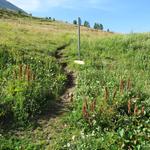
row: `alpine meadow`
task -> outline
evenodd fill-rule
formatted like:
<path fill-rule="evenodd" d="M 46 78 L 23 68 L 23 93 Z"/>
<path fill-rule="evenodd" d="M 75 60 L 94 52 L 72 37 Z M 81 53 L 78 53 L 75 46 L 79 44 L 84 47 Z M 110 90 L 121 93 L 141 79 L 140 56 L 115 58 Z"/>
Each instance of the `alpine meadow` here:
<path fill-rule="evenodd" d="M 23 12 L 18 12 L 2 9 L 0 11 L 0 150 L 150 150 L 150 33 L 137 33 L 123 34 L 103 30 L 102 24 L 95 24 L 96 28 L 92 29 L 87 21 L 80 27 L 81 33 L 81 39 L 80 60 L 82 64 L 74 63 L 78 59 L 78 46 L 77 48 L 78 38 L 77 33 L 78 29 L 77 20 L 73 21 L 73 24 L 61 21 L 51 17 L 47 18 L 34 17 Z"/>

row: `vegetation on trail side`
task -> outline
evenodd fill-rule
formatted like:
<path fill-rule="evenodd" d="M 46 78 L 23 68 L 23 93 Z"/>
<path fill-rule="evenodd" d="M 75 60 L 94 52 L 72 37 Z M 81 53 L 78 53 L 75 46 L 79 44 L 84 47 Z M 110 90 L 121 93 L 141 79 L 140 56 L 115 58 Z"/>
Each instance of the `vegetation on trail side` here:
<path fill-rule="evenodd" d="M 79 135 L 75 135 L 74 141 L 70 139 L 69 146 L 73 149 L 149 149 L 150 127 L 149 125 L 150 121 L 149 117 L 150 99 L 149 91 L 150 83 L 149 74 L 150 76 L 150 57 L 149 59 L 150 51 L 149 47 L 150 41 L 150 33 L 146 34 L 117 35 L 111 37 L 96 39 L 91 39 L 87 40 L 87 38 L 82 39 L 81 52 L 82 57 L 85 62 L 85 66 L 77 66 L 70 61 L 69 62 L 71 68 L 78 73 L 77 78 L 77 85 L 74 100 L 74 108 L 69 118 L 70 123 L 81 131 Z M 75 46 L 71 45 L 69 50 L 65 54 L 69 56 L 71 61 L 76 51 Z"/>
<path fill-rule="evenodd" d="M 55 50 L 66 42 L 67 42 L 67 36 L 63 33 L 47 32 L 48 28 L 46 28 L 39 26 L 38 28 L 38 23 L 41 23 L 34 19 L 31 26 L 28 25 L 28 20 L 24 20 L 22 19 L 20 24 L 19 21 L 8 20 L 1 21 L 0 26 L 1 29 L 0 34 L 0 83 L 0 119 L 2 124 L 8 121 L 16 122 L 23 125 L 27 120 L 32 118 L 41 113 L 43 109 L 47 106 L 49 102 L 54 100 L 58 98 L 63 91 L 65 86 L 66 76 L 62 71 L 54 56 L 55 56 Z"/>

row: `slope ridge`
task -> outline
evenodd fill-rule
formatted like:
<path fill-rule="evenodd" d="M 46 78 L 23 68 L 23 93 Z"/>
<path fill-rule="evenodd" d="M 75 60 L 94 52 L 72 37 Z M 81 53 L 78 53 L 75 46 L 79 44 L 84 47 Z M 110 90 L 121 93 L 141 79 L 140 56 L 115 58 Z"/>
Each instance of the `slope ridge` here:
<path fill-rule="evenodd" d="M 18 7 L 6 0 L 0 0 L 0 8 L 4 9 L 8 9 L 14 11 L 19 11 L 26 12 L 24 11 L 20 8 Z"/>

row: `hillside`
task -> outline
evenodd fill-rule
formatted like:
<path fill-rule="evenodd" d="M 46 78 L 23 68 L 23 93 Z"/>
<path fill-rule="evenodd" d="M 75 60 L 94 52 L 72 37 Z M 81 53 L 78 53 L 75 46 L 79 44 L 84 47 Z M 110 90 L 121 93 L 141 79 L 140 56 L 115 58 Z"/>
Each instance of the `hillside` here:
<path fill-rule="evenodd" d="M 126 35 L 114 34 L 102 31 L 81 27 L 81 59 L 86 63 L 83 65 L 74 64 L 74 60 L 78 59 L 77 50 L 77 26 L 70 24 L 43 18 L 30 17 L 15 13 L 10 13 L 7 11 L 0 11 L 0 107 L 0 149 L 7 149 L 20 150 L 24 149 L 47 150 L 75 150 L 122 149 L 144 149 L 149 147 L 150 127 L 149 111 L 150 103 L 150 58 L 150 34 L 132 34 Z"/>
<path fill-rule="evenodd" d="M 5 0 L 0 0 L 0 8 L 2 9 L 6 9 L 18 12 L 19 11 L 21 11 L 25 13 L 24 11 L 11 3 L 9 1 Z"/>

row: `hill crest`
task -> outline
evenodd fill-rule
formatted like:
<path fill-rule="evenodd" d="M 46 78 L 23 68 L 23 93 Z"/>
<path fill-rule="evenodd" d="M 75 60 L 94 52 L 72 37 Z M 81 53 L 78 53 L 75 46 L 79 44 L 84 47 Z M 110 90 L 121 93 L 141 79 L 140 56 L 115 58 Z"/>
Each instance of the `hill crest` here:
<path fill-rule="evenodd" d="M 0 0 L 0 7 L 1 9 L 5 9 L 13 11 L 18 11 L 16 12 L 20 11 L 24 13 L 27 13 L 25 11 L 18 7 L 6 0 Z"/>

